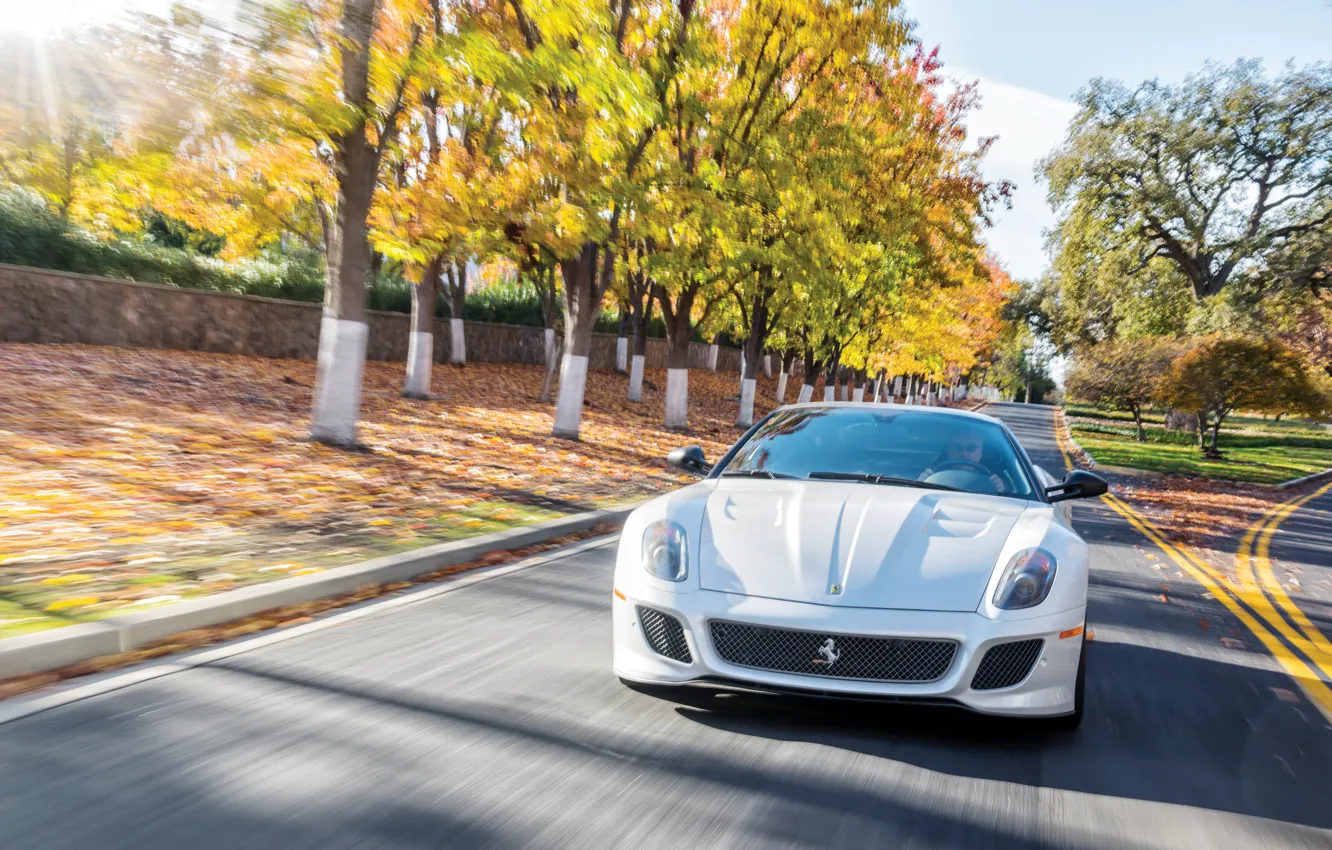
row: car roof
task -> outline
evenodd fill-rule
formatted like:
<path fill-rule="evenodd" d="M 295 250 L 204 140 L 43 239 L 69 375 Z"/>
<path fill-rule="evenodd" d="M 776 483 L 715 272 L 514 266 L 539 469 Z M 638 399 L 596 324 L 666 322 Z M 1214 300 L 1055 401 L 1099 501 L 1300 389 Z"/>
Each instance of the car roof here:
<path fill-rule="evenodd" d="M 856 402 L 811 402 L 782 405 L 779 409 L 828 408 L 876 409 L 884 410 L 891 409 L 900 411 L 909 410 L 913 412 L 926 412 L 985 421 L 1004 427 L 1003 421 L 995 417 L 986 414 L 954 408 L 919 405 L 909 405 L 892 403 Z"/>

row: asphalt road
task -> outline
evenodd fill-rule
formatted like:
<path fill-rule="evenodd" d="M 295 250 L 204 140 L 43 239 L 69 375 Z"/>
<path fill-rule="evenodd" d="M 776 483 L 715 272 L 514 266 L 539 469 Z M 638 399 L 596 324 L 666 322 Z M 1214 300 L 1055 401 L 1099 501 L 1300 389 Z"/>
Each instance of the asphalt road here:
<path fill-rule="evenodd" d="M 1271 539 L 1270 554 L 1274 572 L 1296 605 L 1323 634 L 1332 636 L 1332 489 L 1305 503 L 1282 521 Z"/>
<path fill-rule="evenodd" d="M 1077 522 L 1094 547 L 1087 719 L 1077 733 L 1047 733 L 1030 724 L 994 721 L 942 709 L 894 709 L 696 692 L 686 703 L 658 699 L 625 689 L 609 672 L 611 548 L 607 546 L 55 709 L 0 726 L 0 848 L 671 847 L 1169 847 L 1332 847 L 1332 731 L 1221 608 L 1174 574 L 1120 518 L 1099 505 L 1078 505 Z M 996 405 L 1042 466 L 1062 471 L 1048 410 Z"/>

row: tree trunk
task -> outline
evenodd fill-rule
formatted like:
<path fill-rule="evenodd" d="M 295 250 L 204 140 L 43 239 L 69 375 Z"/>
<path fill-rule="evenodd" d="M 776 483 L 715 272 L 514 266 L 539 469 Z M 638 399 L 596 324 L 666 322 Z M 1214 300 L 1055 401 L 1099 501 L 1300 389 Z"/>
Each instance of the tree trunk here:
<path fill-rule="evenodd" d="M 795 357 L 794 349 L 782 353 L 780 364 L 780 369 L 775 396 L 776 401 L 780 404 L 786 404 L 786 390 L 788 381 L 792 370 Z"/>
<path fill-rule="evenodd" d="M 854 386 L 852 391 L 851 400 L 858 403 L 864 401 L 866 377 L 864 371 L 858 369 L 853 371 L 852 378 L 854 381 Z"/>
<path fill-rule="evenodd" d="M 812 401 L 814 387 L 822 367 L 815 358 L 812 351 L 807 346 L 803 359 L 803 373 L 802 384 L 798 398 L 798 403 L 806 403 Z"/>
<path fill-rule="evenodd" d="M 1135 404 L 1132 409 L 1137 432 L 1137 442 L 1146 442 L 1145 432 L 1142 415 L 1141 407 Z"/>
<path fill-rule="evenodd" d="M 616 352 L 616 360 L 615 371 L 625 375 L 628 371 L 628 365 L 630 318 L 629 314 L 622 303 L 620 307 L 617 329 Z"/>
<path fill-rule="evenodd" d="M 368 332 L 365 316 L 366 286 L 371 254 L 367 238 L 367 220 L 378 175 L 379 154 L 369 141 L 363 119 L 330 140 L 336 181 L 336 205 L 325 232 L 326 284 L 310 430 L 311 440 L 338 446 L 355 445 Z M 368 78 L 371 40 L 375 29 L 380 0 L 344 0 L 341 17 L 341 74 L 344 101 L 367 112 L 370 104 Z"/>
<path fill-rule="evenodd" d="M 669 342 L 664 425 L 669 430 L 688 430 L 688 373 L 690 340 L 687 315 L 684 319 L 685 327 L 672 333 L 668 325 Z"/>
<path fill-rule="evenodd" d="M 467 288 L 467 268 L 465 262 L 457 262 L 450 264 L 446 274 L 451 314 L 450 323 L 450 365 L 464 366 L 466 362 L 466 349 L 464 316 Z"/>
<path fill-rule="evenodd" d="M 561 311 L 559 303 L 560 295 L 555 265 L 548 266 L 536 266 L 533 271 L 532 281 L 537 292 L 543 315 L 545 355 L 547 359 L 553 356 L 556 349 L 555 339 L 557 322 Z"/>
<path fill-rule="evenodd" d="M 576 258 L 559 261 L 564 285 L 565 303 L 565 343 L 553 435 L 578 440 L 592 337 L 605 283 L 613 272 L 614 252 L 604 252 L 604 259 L 599 264 L 600 248 L 596 243 L 586 242 Z"/>
<path fill-rule="evenodd" d="M 835 358 L 828 363 L 825 369 L 825 384 L 824 388 L 823 401 L 830 402 L 836 400 L 837 377 L 839 370 L 839 366 Z"/>
<path fill-rule="evenodd" d="M 662 311 L 668 342 L 668 356 L 664 427 L 671 430 L 686 430 L 688 426 L 688 372 L 692 310 L 697 288 L 688 288 L 679 293 L 674 300 L 658 285 L 653 285 L 652 292 Z"/>
<path fill-rule="evenodd" d="M 649 294 L 638 304 L 637 309 L 633 311 L 632 323 L 633 329 L 633 351 L 631 365 L 628 398 L 632 401 L 641 401 L 649 326 L 653 303 Z"/>
<path fill-rule="evenodd" d="M 547 358 L 547 366 L 540 397 L 541 402 L 546 403 L 551 402 L 554 380 L 562 348 L 562 340 L 556 340 Z"/>
<path fill-rule="evenodd" d="M 651 246 L 646 243 L 634 247 L 641 262 L 636 270 L 630 262 L 628 250 L 624 251 L 623 260 L 626 276 L 630 327 L 632 335 L 632 350 L 628 396 L 631 401 L 641 401 L 649 326 L 653 303 L 651 283 L 642 268 L 641 259 Z"/>
<path fill-rule="evenodd" d="M 433 358 L 433 331 L 436 296 L 441 262 L 439 258 L 435 258 L 423 269 L 413 269 L 420 277 L 412 281 L 411 319 L 406 374 L 402 395 L 413 399 L 430 399 L 430 395 Z"/>
<path fill-rule="evenodd" d="M 753 424 L 757 375 L 763 351 L 768 320 L 768 305 L 766 299 L 756 295 L 752 300 L 750 314 L 750 327 L 746 338 L 742 356 L 742 373 L 739 411 L 735 424 L 740 427 L 748 427 Z"/>

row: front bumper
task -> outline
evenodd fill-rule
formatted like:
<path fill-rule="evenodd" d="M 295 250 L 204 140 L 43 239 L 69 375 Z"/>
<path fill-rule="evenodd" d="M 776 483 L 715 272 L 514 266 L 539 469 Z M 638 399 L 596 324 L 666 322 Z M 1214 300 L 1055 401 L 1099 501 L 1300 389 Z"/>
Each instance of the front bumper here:
<path fill-rule="evenodd" d="M 614 672 L 625 680 L 658 685 L 712 684 L 843 697 L 952 703 L 980 713 L 1025 716 L 1056 716 L 1073 712 L 1075 683 L 1083 635 L 1060 639 L 1060 633 L 1084 625 L 1085 607 L 1024 620 L 996 621 L 975 613 L 842 608 L 699 590 L 680 594 L 635 587 L 637 594 L 613 598 Z M 709 636 L 708 622 L 713 619 L 834 634 L 912 638 L 953 639 L 959 646 L 945 676 L 930 683 L 890 683 L 771 671 L 730 664 L 718 655 Z M 969 684 L 986 650 L 997 644 L 1027 638 L 1043 638 L 1042 654 L 1025 680 L 1012 687 L 992 690 L 972 690 Z M 643 635 L 636 608 L 640 604 L 676 617 L 683 624 L 692 662 L 682 663 L 655 653 Z"/>

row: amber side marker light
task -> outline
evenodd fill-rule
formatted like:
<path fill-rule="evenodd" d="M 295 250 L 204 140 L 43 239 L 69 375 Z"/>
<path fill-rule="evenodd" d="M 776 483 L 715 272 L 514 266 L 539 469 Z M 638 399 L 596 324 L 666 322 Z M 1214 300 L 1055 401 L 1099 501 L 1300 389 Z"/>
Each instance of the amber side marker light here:
<path fill-rule="evenodd" d="M 1084 627 L 1079 625 L 1078 627 L 1064 631 L 1059 634 L 1060 640 L 1077 636 L 1083 633 Z"/>
<path fill-rule="evenodd" d="M 626 596 L 616 587 L 613 591 L 614 595 L 621 600 L 626 600 Z"/>

